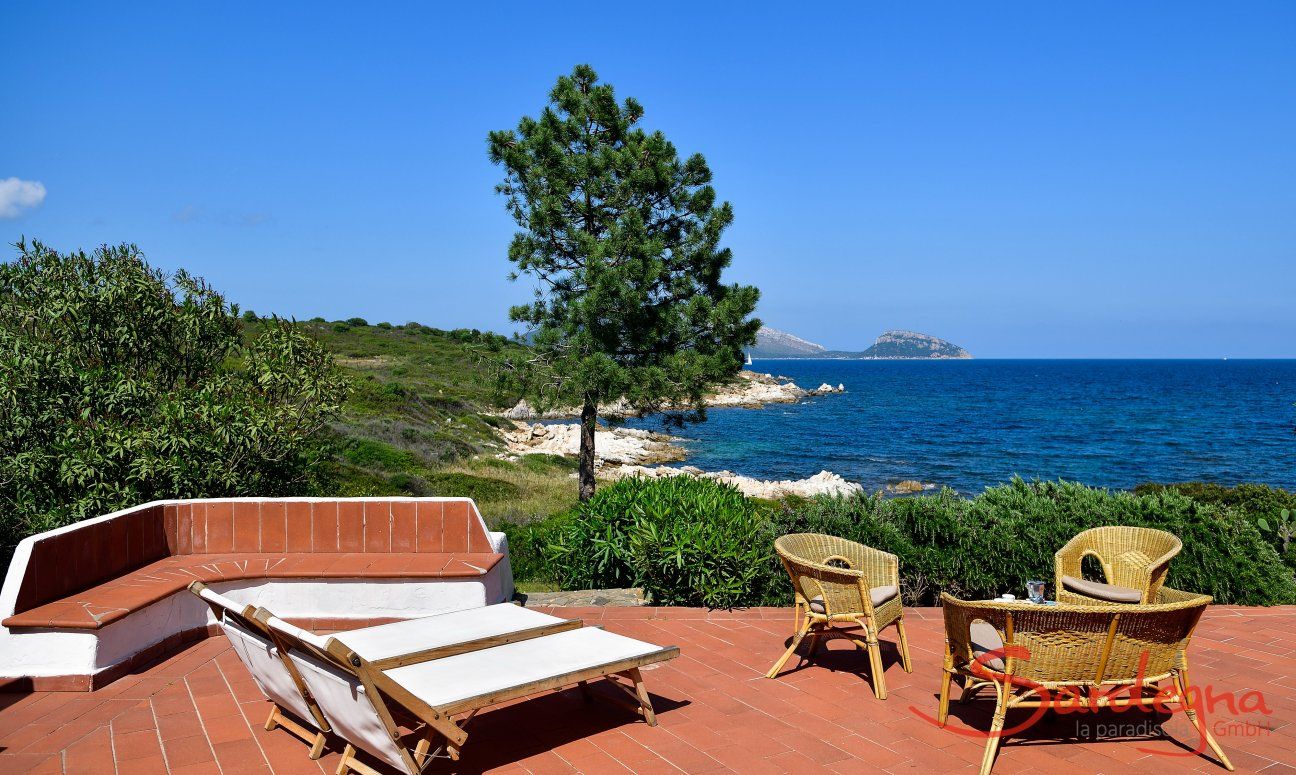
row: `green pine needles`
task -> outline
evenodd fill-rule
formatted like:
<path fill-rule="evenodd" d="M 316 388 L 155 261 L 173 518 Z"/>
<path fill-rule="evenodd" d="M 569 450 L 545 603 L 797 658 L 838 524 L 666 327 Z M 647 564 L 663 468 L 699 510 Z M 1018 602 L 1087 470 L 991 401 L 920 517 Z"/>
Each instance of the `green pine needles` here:
<path fill-rule="evenodd" d="M 622 399 L 641 411 L 699 406 L 705 390 L 737 373 L 760 324 L 752 316 L 759 294 L 755 287 L 723 284 L 721 274 L 731 264 L 731 250 L 720 246 L 722 233 L 734 220 L 730 203 L 717 203 L 708 165 L 699 153 L 682 160 L 661 131 L 649 133 L 637 126 L 645 111 L 633 98 L 618 104 L 612 86 L 599 83 L 593 68 L 582 64 L 558 81 L 538 119 L 524 116 L 515 129 L 489 133 L 490 160 L 505 169 L 505 180 L 496 187 L 521 230 L 514 236 L 507 255 L 516 268 L 512 280 L 526 274 L 537 282 L 533 302 L 511 308 L 511 319 L 529 327 L 535 350 L 501 360 L 501 383 L 544 406 L 571 399 L 583 406 L 579 493 L 584 501 L 594 493 L 594 435 L 599 403 Z"/>

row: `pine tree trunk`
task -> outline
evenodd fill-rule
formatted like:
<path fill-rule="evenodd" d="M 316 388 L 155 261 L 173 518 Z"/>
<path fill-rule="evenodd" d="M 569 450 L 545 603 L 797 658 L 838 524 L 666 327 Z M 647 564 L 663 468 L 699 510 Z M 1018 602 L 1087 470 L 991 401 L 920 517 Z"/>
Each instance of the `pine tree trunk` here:
<path fill-rule="evenodd" d="M 581 432 L 579 456 L 579 499 L 582 503 L 593 497 L 595 490 L 595 435 L 598 397 L 596 393 L 585 393 L 581 416 Z"/>

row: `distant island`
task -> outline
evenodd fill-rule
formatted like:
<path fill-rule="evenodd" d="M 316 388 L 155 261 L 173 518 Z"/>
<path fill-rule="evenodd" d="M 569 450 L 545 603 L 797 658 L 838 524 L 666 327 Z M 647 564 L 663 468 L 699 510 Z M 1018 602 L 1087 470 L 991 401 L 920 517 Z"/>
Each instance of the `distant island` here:
<path fill-rule="evenodd" d="M 762 327 L 757 335 L 757 344 L 748 351 L 753 358 L 826 359 L 971 359 L 971 354 L 963 348 L 948 341 L 926 334 L 902 330 L 888 330 L 879 335 L 871 346 L 862 351 L 845 351 L 829 350 L 823 346 L 782 331 L 768 327 Z"/>

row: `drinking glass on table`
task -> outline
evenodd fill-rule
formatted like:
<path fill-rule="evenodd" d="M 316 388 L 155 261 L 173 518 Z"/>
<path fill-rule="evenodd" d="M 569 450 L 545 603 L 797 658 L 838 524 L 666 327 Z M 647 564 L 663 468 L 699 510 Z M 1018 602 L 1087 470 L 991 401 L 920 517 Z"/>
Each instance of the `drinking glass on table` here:
<path fill-rule="evenodd" d="M 1045 602 L 1046 582 L 1037 580 L 1028 580 L 1026 584 L 1027 590 L 1027 596 L 1032 603 L 1041 604 Z"/>

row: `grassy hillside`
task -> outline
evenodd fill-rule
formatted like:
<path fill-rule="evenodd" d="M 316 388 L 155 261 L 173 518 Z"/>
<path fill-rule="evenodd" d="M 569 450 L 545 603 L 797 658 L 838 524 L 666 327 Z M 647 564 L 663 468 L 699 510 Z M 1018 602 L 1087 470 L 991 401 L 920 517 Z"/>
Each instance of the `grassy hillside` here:
<path fill-rule="evenodd" d="M 402 326 L 361 321 L 329 322 L 317 319 L 303 323 L 333 354 L 353 387 L 341 419 L 332 427 L 331 460 L 324 488 L 337 495 L 423 495 L 474 497 L 490 523 L 525 522 L 564 510 L 576 502 L 575 461 L 549 456 L 529 456 L 515 463 L 498 458 L 497 429 L 508 423 L 486 412 L 515 403 L 495 394 L 489 369 L 482 359 L 492 350 L 522 347 L 499 335 L 463 329 L 447 331 L 412 323 Z M 248 321 L 252 333 L 260 323 Z"/>

